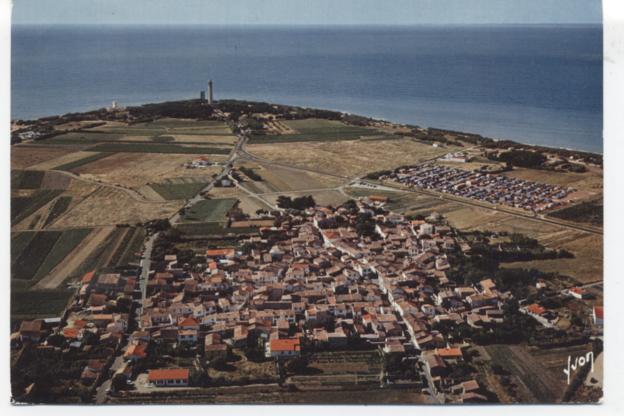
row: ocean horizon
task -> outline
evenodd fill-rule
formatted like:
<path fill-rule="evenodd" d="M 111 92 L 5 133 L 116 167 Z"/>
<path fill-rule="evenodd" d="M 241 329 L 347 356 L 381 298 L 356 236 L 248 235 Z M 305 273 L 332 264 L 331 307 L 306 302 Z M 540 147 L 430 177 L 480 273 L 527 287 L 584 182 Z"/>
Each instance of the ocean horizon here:
<path fill-rule="evenodd" d="M 479 25 L 355 26 L 225 26 L 80 25 L 55 26 L 14 25 L 12 32 L 12 118 L 28 119 L 106 107 L 114 100 L 122 106 L 198 97 L 210 78 L 215 84 L 215 99 L 253 100 L 342 111 L 402 123 L 474 133 L 497 139 L 508 139 L 524 143 L 602 153 L 602 25 Z"/>

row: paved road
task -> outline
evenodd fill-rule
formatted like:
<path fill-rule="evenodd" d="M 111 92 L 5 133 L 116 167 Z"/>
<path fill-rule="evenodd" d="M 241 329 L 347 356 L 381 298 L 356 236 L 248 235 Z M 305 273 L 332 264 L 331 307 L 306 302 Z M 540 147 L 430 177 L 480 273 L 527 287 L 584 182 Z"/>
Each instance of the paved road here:
<path fill-rule="evenodd" d="M 146 298 L 147 288 L 147 283 L 149 279 L 149 274 L 151 266 L 151 255 L 154 243 L 158 237 L 159 233 L 155 233 L 146 240 L 145 247 L 141 261 L 141 273 L 139 281 L 141 293 L 141 300 L 139 308 L 137 310 L 137 317 L 141 330 L 143 324 L 141 318 L 143 310 L 143 306 L 145 302 Z"/>

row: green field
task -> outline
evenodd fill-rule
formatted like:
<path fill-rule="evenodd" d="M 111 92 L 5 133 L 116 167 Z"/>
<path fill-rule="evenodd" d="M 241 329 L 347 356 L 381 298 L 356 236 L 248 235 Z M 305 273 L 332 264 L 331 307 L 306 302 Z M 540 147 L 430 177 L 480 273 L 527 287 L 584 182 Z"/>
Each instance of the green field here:
<path fill-rule="evenodd" d="M 145 230 L 141 227 L 135 228 L 131 238 L 129 240 L 121 257 L 119 258 L 118 265 L 126 265 L 132 263 L 138 263 L 140 260 L 140 256 L 136 254 L 139 253 L 143 245 L 145 238 Z"/>
<path fill-rule="evenodd" d="M 251 137 L 250 143 L 271 143 L 288 142 L 311 141 L 324 141 L 353 140 L 358 139 L 362 136 L 385 136 L 386 134 L 373 129 L 347 125 L 341 122 L 332 120 L 316 119 L 305 119 L 303 120 L 293 120 L 283 121 L 287 125 L 298 132 L 296 134 L 256 136 Z"/>
<path fill-rule="evenodd" d="M 91 229 L 71 229 L 63 231 L 60 237 L 56 242 L 44 260 L 34 276 L 34 280 L 38 281 L 44 277 L 56 266 L 72 252 L 86 237 L 91 231 Z"/>
<path fill-rule="evenodd" d="M 129 263 L 138 262 L 139 258 L 136 254 L 141 248 L 145 237 L 144 231 L 142 227 L 132 227 L 127 230 L 116 250 L 113 254 L 107 266 L 127 266 Z"/>
<path fill-rule="evenodd" d="M 17 170 L 15 171 L 11 171 L 11 189 L 38 189 L 41 185 L 44 176 L 44 172 L 42 171 Z"/>
<path fill-rule="evenodd" d="M 91 144 L 95 143 L 117 141 L 122 139 L 126 136 L 122 133 L 94 132 L 72 132 L 53 137 L 45 140 L 44 143 L 51 144 L 58 144 L 62 145 L 69 144 Z"/>
<path fill-rule="evenodd" d="M 77 168 L 82 166 L 96 161 L 102 159 L 111 155 L 110 153 L 99 153 L 97 154 L 91 155 L 78 160 L 57 166 L 52 170 L 59 170 L 70 171 Z"/>
<path fill-rule="evenodd" d="M 32 232 L 20 232 L 14 233 L 11 237 L 11 256 L 12 262 L 19 257 L 23 251 L 33 239 L 36 233 Z"/>
<path fill-rule="evenodd" d="M 58 231 L 51 231 L 49 232 L 38 232 L 30 242 L 24 249 L 19 257 L 13 260 L 12 274 L 12 278 L 20 280 L 31 280 L 34 276 L 46 257 L 59 239 L 62 233 Z"/>
<path fill-rule="evenodd" d="M 88 149 L 91 151 L 114 153 L 120 152 L 129 153 L 160 153 L 183 154 L 221 154 L 226 155 L 230 153 L 231 148 L 220 148 L 205 146 L 183 146 L 178 144 L 160 143 L 117 143 L 110 142 L 99 144 Z"/>
<path fill-rule="evenodd" d="M 25 197 L 11 197 L 11 224 L 17 224 L 51 201 L 63 192 L 62 190 L 38 190 L 33 195 Z"/>
<path fill-rule="evenodd" d="M 52 290 L 11 290 L 11 304 L 10 308 L 12 321 L 16 321 L 26 319 L 34 319 L 59 316 L 65 308 L 74 292 L 72 290 L 58 289 Z"/>
<path fill-rule="evenodd" d="M 74 250 L 89 233 L 91 229 L 72 229 L 63 231 L 27 232 L 17 234 L 12 240 L 13 245 L 11 250 L 12 256 L 12 278 L 24 282 L 17 284 L 22 287 L 30 286 L 44 277 L 70 253 Z"/>
<path fill-rule="evenodd" d="M 122 134 L 143 135 L 151 135 L 163 133 L 181 135 L 187 134 L 190 135 L 227 135 L 232 134 L 228 126 L 224 123 L 219 121 L 201 120 L 187 120 L 163 119 L 145 123 L 139 123 L 127 126 L 107 126 L 101 129 L 103 131 Z"/>
<path fill-rule="evenodd" d="M 61 196 L 55 201 L 50 210 L 48 216 L 45 221 L 44 227 L 52 223 L 62 215 L 67 209 L 71 203 L 73 198 L 70 196 Z"/>
<path fill-rule="evenodd" d="M 117 266 L 113 262 L 114 258 L 109 261 L 109 255 L 115 248 L 117 243 L 120 239 L 124 239 L 128 232 L 133 232 L 132 229 L 128 231 L 128 227 L 118 227 L 93 251 L 77 269 L 73 271 L 71 276 L 68 276 L 69 279 L 82 276 L 84 273 L 95 270 L 99 270 L 111 266 Z M 126 253 L 121 253 L 121 257 L 115 254 L 112 257 L 122 258 Z"/>
<path fill-rule="evenodd" d="M 225 199 L 202 200 L 195 204 L 189 209 L 185 213 L 182 217 L 185 222 L 222 222 L 226 221 L 226 215 L 238 202 L 238 200 L 234 198 L 227 198 Z"/>
<path fill-rule="evenodd" d="M 198 194 L 207 184 L 200 182 L 195 183 L 181 183 L 177 184 L 171 183 L 149 184 L 150 187 L 166 200 L 182 200 L 189 199 Z"/>

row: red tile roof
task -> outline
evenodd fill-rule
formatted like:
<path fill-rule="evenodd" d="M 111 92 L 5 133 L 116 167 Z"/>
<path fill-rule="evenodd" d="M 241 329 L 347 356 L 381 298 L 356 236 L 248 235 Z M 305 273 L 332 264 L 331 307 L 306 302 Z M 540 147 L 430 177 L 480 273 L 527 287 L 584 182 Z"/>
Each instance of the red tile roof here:
<path fill-rule="evenodd" d="M 221 249 L 209 249 L 205 252 L 207 257 L 223 256 L 231 256 L 235 254 L 235 250 L 232 248 L 225 248 Z"/>
<path fill-rule="evenodd" d="M 441 357 L 444 358 L 462 357 L 463 355 L 460 348 L 439 348 L 434 351 Z"/>
<path fill-rule="evenodd" d="M 270 348 L 271 352 L 294 351 L 300 351 L 301 348 L 299 339 L 288 338 L 284 339 L 275 339 L 271 340 L 270 344 Z"/>
<path fill-rule="evenodd" d="M 545 311 L 545 309 L 539 305 L 537 304 L 532 304 L 528 306 L 527 305 L 527 310 L 532 313 L 535 314 L 540 315 L 544 313 Z"/>
<path fill-rule="evenodd" d="M 89 283 L 91 282 L 94 276 L 95 272 L 96 271 L 92 271 L 85 273 L 82 278 L 81 281 L 82 284 Z"/>
<path fill-rule="evenodd" d="M 597 319 L 603 319 L 604 317 L 604 310 L 603 306 L 595 306 L 594 309 L 595 315 Z"/>
<path fill-rule="evenodd" d="M 124 355 L 125 357 L 129 357 L 133 356 L 143 358 L 147 356 L 146 349 L 146 345 L 144 344 L 135 344 L 129 346 L 125 354 Z"/>
<path fill-rule="evenodd" d="M 177 380 L 183 379 L 184 380 L 188 380 L 189 376 L 189 369 L 158 369 L 156 370 L 149 370 L 148 378 L 150 382 L 156 381 Z"/>

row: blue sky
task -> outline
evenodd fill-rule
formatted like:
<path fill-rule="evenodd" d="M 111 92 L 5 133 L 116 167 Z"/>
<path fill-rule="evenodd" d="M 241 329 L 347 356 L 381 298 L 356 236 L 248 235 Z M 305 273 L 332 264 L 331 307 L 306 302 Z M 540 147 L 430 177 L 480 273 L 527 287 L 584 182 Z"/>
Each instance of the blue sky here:
<path fill-rule="evenodd" d="M 13 0 L 13 23 L 20 24 L 214 24 L 435 24 L 578 23 L 601 23 L 601 0 Z"/>

